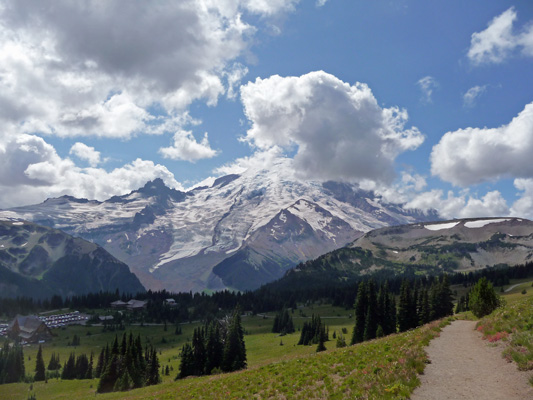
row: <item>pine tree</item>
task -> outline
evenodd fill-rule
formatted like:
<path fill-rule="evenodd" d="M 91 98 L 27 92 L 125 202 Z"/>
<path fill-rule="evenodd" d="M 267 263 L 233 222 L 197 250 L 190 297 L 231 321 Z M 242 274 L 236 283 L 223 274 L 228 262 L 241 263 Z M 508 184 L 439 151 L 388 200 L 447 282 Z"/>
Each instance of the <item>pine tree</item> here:
<path fill-rule="evenodd" d="M 420 298 L 421 298 L 420 302 L 419 317 L 419 324 L 422 325 L 426 324 L 426 323 L 430 322 L 430 312 L 428 291 L 425 287 L 420 293 Z"/>
<path fill-rule="evenodd" d="M 192 349 L 191 344 L 187 343 L 182 347 L 181 354 L 180 367 L 180 371 L 175 379 L 181 379 L 194 374 L 194 358 Z"/>
<path fill-rule="evenodd" d="M 47 369 L 51 371 L 53 371 L 61 369 L 61 367 L 59 355 L 55 356 L 57 355 L 54 353 L 52 353 Z"/>
<path fill-rule="evenodd" d="M 489 314 L 499 306 L 501 301 L 494 289 L 492 284 L 484 276 L 474 285 L 469 294 L 469 307 L 475 316 L 479 318 Z"/>
<path fill-rule="evenodd" d="M 46 373 L 45 366 L 42 354 L 42 348 L 40 344 L 39 347 L 36 360 L 36 365 L 34 379 L 36 381 L 44 381 L 46 377 Z"/>
<path fill-rule="evenodd" d="M 206 374 L 211 374 L 215 368 L 220 368 L 222 364 L 223 352 L 223 344 L 221 338 L 219 325 L 217 322 L 213 322 L 207 327 L 206 350 L 206 363 L 205 370 Z"/>
<path fill-rule="evenodd" d="M 367 285 L 365 281 L 362 281 L 358 287 L 357 295 L 355 305 L 355 324 L 351 342 L 351 344 L 361 343 L 364 339 L 364 331 L 366 319 L 366 313 L 368 309 L 367 298 L 368 298 L 367 291 Z"/>
<path fill-rule="evenodd" d="M 411 328 L 411 320 L 412 300 L 410 287 L 409 282 L 410 281 L 404 280 L 401 285 L 400 291 L 400 295 L 398 313 L 397 317 L 399 330 L 401 332 L 405 331 Z"/>
<path fill-rule="evenodd" d="M 68 360 L 64 364 L 61 376 L 61 379 L 66 380 L 76 379 L 76 364 L 75 357 L 74 353 L 70 353 Z"/>
<path fill-rule="evenodd" d="M 200 376 L 205 374 L 205 372 L 207 357 L 205 346 L 204 328 L 196 328 L 193 333 L 192 343 L 194 362 L 194 371 L 193 375 Z"/>
<path fill-rule="evenodd" d="M 111 358 L 101 376 L 98 386 L 97 391 L 100 393 L 110 392 L 113 391 L 117 380 L 119 377 L 119 355 L 115 353 L 111 353 Z"/>
<path fill-rule="evenodd" d="M 160 371 L 160 367 L 159 360 L 157 354 L 157 352 L 154 348 L 151 354 L 149 367 L 147 385 L 155 385 L 161 382 Z"/>
<path fill-rule="evenodd" d="M 241 323 L 240 310 L 236 309 L 233 314 L 226 337 L 223 354 L 222 369 L 227 372 L 234 371 L 246 368 L 246 352 L 244 340 L 244 335 Z"/>
<path fill-rule="evenodd" d="M 367 306 L 363 336 L 363 340 L 370 340 L 375 338 L 377 327 L 377 312 L 378 308 L 375 287 L 375 283 L 372 281 L 370 281 L 367 286 L 367 301 L 366 299 Z"/>

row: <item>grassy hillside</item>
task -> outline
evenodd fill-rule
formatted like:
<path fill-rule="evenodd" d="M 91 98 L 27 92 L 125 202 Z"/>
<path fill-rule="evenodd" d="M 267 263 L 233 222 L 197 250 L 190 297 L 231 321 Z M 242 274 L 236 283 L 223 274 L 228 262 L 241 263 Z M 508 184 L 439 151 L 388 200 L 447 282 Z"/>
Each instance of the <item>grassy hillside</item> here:
<path fill-rule="evenodd" d="M 520 284 L 512 289 L 505 297 L 507 303 L 505 307 L 500 308 L 488 316 L 480 320 L 476 328 L 483 333 L 485 339 L 491 342 L 505 341 L 508 346 L 505 349 L 503 355 L 509 361 L 514 361 L 520 370 L 527 371 L 533 371 L 533 286 L 531 280 Z M 533 385 L 533 373 L 530 379 L 531 384 Z"/>
<path fill-rule="evenodd" d="M 163 326 L 127 327 L 135 334 L 140 333 L 143 341 L 148 340 L 161 350 L 160 357 L 161 365 L 173 368 L 169 376 L 163 376 L 163 384 L 126 392 L 97 395 L 100 399 L 249 399 L 272 399 L 287 398 L 296 399 L 343 398 L 398 399 L 407 398 L 419 381 L 418 374 L 423 371 L 426 360 L 424 348 L 448 321 L 435 323 L 407 332 L 336 350 L 334 339 L 326 342 L 327 351 L 317 354 L 314 346 L 296 346 L 300 332 L 281 337 L 271 332 L 273 313 L 265 316 L 249 316 L 243 318 L 248 359 L 248 369 L 240 372 L 174 381 L 179 367 L 179 352 L 182 344 L 192 337 L 192 331 L 198 324 L 182 324 L 183 335 L 175 335 L 173 326 L 169 325 L 165 331 Z M 506 358 L 515 361 L 520 369 L 533 369 L 533 289 L 531 280 L 510 282 L 506 289 L 518 284 L 504 296 L 507 305 L 480 321 L 479 327 L 488 341 L 502 340 L 510 344 L 505 353 Z M 65 381 L 51 379 L 46 383 L 0 385 L 0 398 L 19 399 L 25 400 L 33 392 L 39 400 L 54 399 L 86 399 L 95 397 L 98 380 Z M 52 352 L 59 353 L 63 363 L 71 351 L 97 354 L 105 343 L 113 340 L 115 333 L 109 332 L 103 333 L 101 327 L 83 327 L 78 326 L 56 331 L 58 336 L 42 348 L 46 365 Z M 325 305 L 316 305 L 296 310 L 292 315 L 297 331 L 313 313 L 320 315 L 329 327 L 330 337 L 334 330 L 337 335 L 345 328 L 348 341 L 355 321 L 349 316 L 352 311 Z M 30 373 L 34 370 L 37 346 L 25 347 L 26 372 Z M 66 345 L 75 334 L 81 337 L 81 345 L 75 349 Z"/>
<path fill-rule="evenodd" d="M 327 352 L 315 354 L 315 346 L 296 346 L 299 336 L 299 332 L 281 337 L 270 332 L 273 320 L 271 314 L 265 319 L 260 316 L 243 318 L 248 359 L 248 370 L 230 374 L 187 379 L 173 382 L 179 366 L 179 352 L 182 344 L 191 337 L 195 324 L 182 325 L 183 335 L 175 335 L 172 325 L 165 332 L 163 326 L 131 327 L 134 334 L 140 333 L 143 339 L 148 339 L 161 350 L 160 361 L 163 366 L 168 365 L 174 369 L 169 376 L 163 376 L 163 384 L 124 393 L 98 395 L 98 398 L 195 398 L 237 398 L 248 399 L 253 393 L 258 398 L 276 398 L 285 396 L 289 398 L 343 398 L 357 395 L 384 398 L 396 398 L 407 395 L 418 382 L 417 373 L 423 369 L 424 363 L 423 345 L 436 335 L 439 329 L 436 324 L 405 333 L 342 349 L 335 349 L 335 340 L 326 341 Z M 58 331 L 59 335 L 50 343 L 45 344 L 42 348 L 46 365 L 52 352 L 59 353 L 63 363 L 71 351 L 97 354 L 103 345 L 114 338 L 114 333 L 101 333 L 101 327 L 78 327 Z M 66 381 L 50 379 L 48 383 L 34 383 L 32 388 L 39 400 L 48 399 L 94 398 L 98 380 Z M 297 329 L 314 313 L 322 316 L 329 328 L 330 337 L 334 330 L 338 335 L 344 327 L 348 330 L 348 341 L 354 321 L 346 310 L 323 305 L 303 309 L 292 314 Z M 0 398 L 26 399 L 30 391 L 30 384 L 20 383 L 0 386 Z M 27 373 L 34 370 L 37 346 L 25 347 L 25 360 Z M 81 337 L 81 345 L 75 349 L 66 345 L 75 334 Z M 167 343 L 161 343 L 164 337 Z"/>

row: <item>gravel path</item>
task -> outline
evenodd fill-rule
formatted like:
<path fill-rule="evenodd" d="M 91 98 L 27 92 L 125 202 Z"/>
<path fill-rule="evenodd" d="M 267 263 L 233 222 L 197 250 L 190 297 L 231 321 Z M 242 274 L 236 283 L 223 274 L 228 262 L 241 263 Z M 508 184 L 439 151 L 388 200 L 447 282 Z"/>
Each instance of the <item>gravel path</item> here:
<path fill-rule="evenodd" d="M 413 393 L 411 400 L 457 400 L 461 399 L 522 400 L 533 399 L 533 388 L 528 382 L 529 373 L 524 373 L 517 370 L 516 364 L 506 362 L 501 355 L 502 347 L 488 345 L 486 341 L 481 339 L 481 334 L 475 330 L 475 322 L 458 320 L 443 329 L 440 336 L 432 341 L 426 350 L 431 363 L 427 365 L 424 374 L 420 376 L 421 384 Z"/>

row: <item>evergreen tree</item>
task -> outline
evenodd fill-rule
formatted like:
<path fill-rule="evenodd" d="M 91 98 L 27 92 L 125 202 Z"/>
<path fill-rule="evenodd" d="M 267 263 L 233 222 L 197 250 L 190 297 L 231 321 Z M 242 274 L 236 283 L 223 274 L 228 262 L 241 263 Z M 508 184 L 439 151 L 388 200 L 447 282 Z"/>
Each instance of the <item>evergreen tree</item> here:
<path fill-rule="evenodd" d="M 364 339 L 364 333 L 366 318 L 366 313 L 368 309 L 367 298 L 368 298 L 367 291 L 367 285 L 365 281 L 362 281 L 358 287 L 357 295 L 355 305 L 355 324 L 351 342 L 351 344 L 361 343 Z"/>
<path fill-rule="evenodd" d="M 196 328 L 193 333 L 192 343 L 194 362 L 194 370 L 193 375 L 199 376 L 205 374 L 205 369 L 206 365 L 207 357 L 205 346 L 204 328 Z"/>
<path fill-rule="evenodd" d="M 412 304 L 412 300 L 410 286 L 409 281 L 405 280 L 401 284 L 399 301 L 397 318 L 399 331 L 402 332 L 407 330 L 411 328 L 411 320 Z"/>
<path fill-rule="evenodd" d="M 217 322 L 213 322 L 207 327 L 206 350 L 206 365 L 205 370 L 206 374 L 211 374 L 214 368 L 220 368 L 222 364 L 223 352 L 223 345 L 220 332 L 219 324 Z"/>
<path fill-rule="evenodd" d="M 21 344 L 14 343 L 11 347 L 6 339 L 0 353 L 0 384 L 5 383 L 12 383 L 22 381 L 25 376 L 25 371 L 23 350 Z"/>
<path fill-rule="evenodd" d="M 418 316 L 419 320 L 419 325 L 422 325 L 427 323 L 430 322 L 430 312 L 428 291 L 425 287 L 420 293 L 420 299 L 419 304 L 420 304 Z"/>
<path fill-rule="evenodd" d="M 494 289 L 492 284 L 484 276 L 474 285 L 470 292 L 469 299 L 469 307 L 475 316 L 479 318 L 489 314 L 499 306 L 501 301 Z"/>
<path fill-rule="evenodd" d="M 36 381 L 44 381 L 46 377 L 46 373 L 45 366 L 42 353 L 42 348 L 40 344 L 39 347 L 36 360 L 36 365 L 34 379 Z"/>
<path fill-rule="evenodd" d="M 325 344 L 324 343 L 324 339 L 323 335 L 320 335 L 320 337 L 316 351 L 317 352 L 321 352 L 326 350 Z"/>
<path fill-rule="evenodd" d="M 180 371 L 175 379 L 181 379 L 194 374 L 194 359 L 192 347 L 188 342 L 182 347 L 181 354 L 180 367 Z"/>
<path fill-rule="evenodd" d="M 151 353 L 148 375 L 147 385 L 153 385 L 157 384 L 161 382 L 160 371 L 160 366 L 159 361 L 157 356 L 157 352 L 154 348 Z"/>
<path fill-rule="evenodd" d="M 246 352 L 244 340 L 244 335 L 241 323 L 240 310 L 236 309 L 233 314 L 226 337 L 223 354 L 222 369 L 227 372 L 234 371 L 246 368 Z"/>
<path fill-rule="evenodd" d="M 397 312 L 395 296 L 392 293 L 389 298 L 388 304 L 387 323 L 387 327 L 386 334 L 396 333 L 397 331 Z"/>
<path fill-rule="evenodd" d="M 375 338 L 378 323 L 377 319 L 378 313 L 377 314 L 378 307 L 375 288 L 375 284 L 372 280 L 368 282 L 367 289 L 367 300 L 366 298 L 367 308 L 365 318 L 365 322 L 363 336 L 363 340 L 370 340 Z"/>
<path fill-rule="evenodd" d="M 378 325 L 378 327 L 376 331 L 376 338 L 380 338 L 384 336 L 385 335 L 383 329 L 381 325 Z"/>
<path fill-rule="evenodd" d="M 112 352 L 111 358 L 107 364 L 105 369 L 102 373 L 100 379 L 97 390 L 100 393 L 110 392 L 113 391 L 117 380 L 119 377 L 119 355 Z"/>
<path fill-rule="evenodd" d="M 66 380 L 76 379 L 76 362 L 74 353 L 71 353 L 67 361 L 64 365 L 62 370 L 61 379 Z"/>
<path fill-rule="evenodd" d="M 47 369 L 51 371 L 53 371 L 61 369 L 61 367 L 59 355 L 55 356 L 57 355 L 54 353 L 52 353 Z"/>

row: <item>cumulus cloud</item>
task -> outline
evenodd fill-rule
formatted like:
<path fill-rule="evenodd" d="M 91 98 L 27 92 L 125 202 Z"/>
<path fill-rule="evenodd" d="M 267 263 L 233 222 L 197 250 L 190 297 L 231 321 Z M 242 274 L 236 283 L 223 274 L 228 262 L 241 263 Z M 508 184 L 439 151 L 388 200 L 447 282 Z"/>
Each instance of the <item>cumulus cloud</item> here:
<path fill-rule="evenodd" d="M 94 147 L 88 146 L 81 142 L 77 142 L 70 148 L 69 154 L 72 154 L 76 156 L 80 159 L 88 162 L 91 167 L 95 167 L 101 163 L 101 159 L 100 152 L 96 151 Z"/>
<path fill-rule="evenodd" d="M 510 211 L 506 201 L 499 191 L 492 191 L 479 198 L 465 194 L 457 196 L 450 190 L 445 196 L 443 191 L 439 189 L 435 189 L 428 192 L 422 193 L 416 196 L 403 207 L 409 209 L 419 209 L 424 211 L 433 210 L 437 210 L 440 216 L 446 219 L 459 218 L 468 218 L 494 216 L 505 216 L 509 215 Z"/>
<path fill-rule="evenodd" d="M 517 16 L 515 9 L 511 7 L 489 22 L 488 26 L 484 31 L 473 33 L 471 39 L 471 44 L 467 55 L 471 62 L 475 65 L 494 63 L 500 63 L 507 59 L 515 50 L 519 49 L 524 56 L 533 56 L 533 24 L 529 24 L 521 33 L 513 34 L 513 26 Z"/>
<path fill-rule="evenodd" d="M 202 0 L 145 2 L 131 2 L 118 0 L 79 2 L 64 0 L 50 1 L 7 0 L 0 8 L 0 122 L 19 124 L 23 133 L 41 133 L 63 136 L 91 135 L 127 139 L 134 135 L 145 133 L 161 133 L 171 119 L 175 127 L 184 121 L 183 115 L 193 101 L 204 101 L 213 106 L 224 92 L 231 98 L 235 92 L 235 87 L 246 72 L 246 68 L 235 61 L 248 50 L 258 25 L 265 25 L 263 18 L 245 21 L 243 16 L 273 17 L 292 10 L 298 1 L 235 0 L 227 1 Z M 165 111 L 165 117 L 151 115 L 150 108 L 156 105 Z"/>
<path fill-rule="evenodd" d="M 296 151 L 294 158 L 294 168 L 302 177 L 324 180 L 330 179 L 392 181 L 395 175 L 393 165 L 395 158 L 403 151 L 415 149 L 423 142 L 424 136 L 415 128 L 406 129 L 407 112 L 396 107 L 381 108 L 367 85 L 360 83 L 350 85 L 323 71 L 319 71 L 296 77 L 281 77 L 276 75 L 266 79 L 259 79 L 241 87 L 241 97 L 247 118 L 252 125 L 243 140 L 262 151 L 277 147 L 289 152 Z"/>
<path fill-rule="evenodd" d="M 422 92 L 422 96 L 421 100 L 426 103 L 431 103 L 432 101 L 432 95 L 434 90 L 438 87 L 438 83 L 434 77 L 429 76 L 425 76 L 416 82 Z"/>
<path fill-rule="evenodd" d="M 173 146 L 161 148 L 160 152 L 164 158 L 168 158 L 176 160 L 183 160 L 193 162 L 202 159 L 211 158 L 217 155 L 218 151 L 211 148 L 208 139 L 208 135 L 206 132 L 201 142 L 197 142 L 191 131 L 186 131 L 180 130 L 174 134 L 174 141 Z"/>
<path fill-rule="evenodd" d="M 490 180 L 495 180 L 506 177 L 533 177 L 533 165 L 530 160 L 533 153 L 533 103 L 529 103 L 509 124 L 496 128 L 468 128 L 446 133 L 432 150 L 431 157 L 431 173 L 455 185 L 464 186 Z"/>
<path fill-rule="evenodd" d="M 182 189 L 181 184 L 175 180 L 173 174 L 165 167 L 147 160 L 137 159 L 130 163 L 109 172 L 101 168 L 81 168 L 75 165 L 73 160 L 61 158 L 50 144 L 37 135 L 19 135 L 4 143 L 0 148 L 0 182 L 0 204 L 4 207 L 9 207 L 40 202 L 47 198 L 66 194 L 93 199 L 104 200 L 114 195 L 123 194 L 140 187 L 148 181 L 160 177 L 171 187 Z M 79 143 L 73 147 L 73 153 L 81 154 L 94 159 L 96 151 L 90 147 Z"/>
<path fill-rule="evenodd" d="M 463 96 L 463 105 L 466 107 L 473 107 L 479 97 L 480 96 L 486 91 L 487 85 L 482 85 L 484 86 L 475 86 L 469 89 Z"/>

